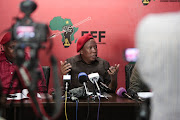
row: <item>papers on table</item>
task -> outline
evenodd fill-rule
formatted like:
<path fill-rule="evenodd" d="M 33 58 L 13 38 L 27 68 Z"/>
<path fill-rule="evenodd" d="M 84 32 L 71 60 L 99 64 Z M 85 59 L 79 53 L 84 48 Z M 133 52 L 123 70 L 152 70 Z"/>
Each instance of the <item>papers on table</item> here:
<path fill-rule="evenodd" d="M 153 96 L 153 92 L 139 92 L 137 93 L 139 97 L 144 98 L 144 99 L 149 98 Z"/>
<path fill-rule="evenodd" d="M 28 95 L 29 91 L 27 89 L 23 89 L 22 92 L 22 93 L 9 94 L 7 98 L 7 100 L 19 100 L 29 98 Z M 37 97 L 40 98 L 41 98 L 41 96 L 38 92 L 37 94 Z"/>

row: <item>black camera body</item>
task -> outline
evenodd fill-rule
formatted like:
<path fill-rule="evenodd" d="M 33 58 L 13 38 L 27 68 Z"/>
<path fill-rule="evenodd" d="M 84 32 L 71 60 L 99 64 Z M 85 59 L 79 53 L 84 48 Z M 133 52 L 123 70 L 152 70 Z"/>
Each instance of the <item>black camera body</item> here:
<path fill-rule="evenodd" d="M 48 26 L 46 24 L 33 22 L 32 18 L 30 16 L 37 7 L 36 3 L 30 0 L 26 0 L 26 1 L 21 2 L 20 7 L 21 11 L 26 14 L 25 15 L 23 18 L 16 18 L 16 22 L 12 25 L 11 29 L 12 39 L 13 40 L 17 41 L 17 44 L 15 49 L 16 59 L 16 64 L 20 67 L 25 61 L 25 48 L 29 47 L 30 49 L 30 55 L 31 59 L 29 61 L 31 65 L 30 66 L 29 64 L 30 68 L 35 68 L 37 67 L 38 59 L 38 50 L 43 47 L 42 46 L 41 43 L 46 42 L 47 42 L 47 36 L 49 32 Z"/>
<path fill-rule="evenodd" d="M 13 31 L 12 34 L 13 40 L 16 40 L 17 42 L 24 43 L 39 43 L 46 42 L 47 40 L 48 28 L 46 24 L 36 23 L 35 23 L 29 18 L 23 18 L 22 20 L 18 20 L 16 23 L 16 24 L 13 25 L 12 30 Z M 26 22 L 28 21 L 29 23 Z"/>
<path fill-rule="evenodd" d="M 26 0 L 26 1 L 21 2 L 20 7 L 21 11 L 26 14 L 25 15 L 23 19 L 16 18 L 16 23 L 12 26 L 11 31 L 12 29 L 12 40 L 15 40 L 20 43 L 38 43 L 45 42 L 47 41 L 47 37 L 49 30 L 48 31 L 48 26 L 46 24 L 38 23 L 33 22 L 33 21 L 30 16 L 33 11 L 34 13 L 34 11 L 37 7 L 36 3 L 30 0 Z"/>

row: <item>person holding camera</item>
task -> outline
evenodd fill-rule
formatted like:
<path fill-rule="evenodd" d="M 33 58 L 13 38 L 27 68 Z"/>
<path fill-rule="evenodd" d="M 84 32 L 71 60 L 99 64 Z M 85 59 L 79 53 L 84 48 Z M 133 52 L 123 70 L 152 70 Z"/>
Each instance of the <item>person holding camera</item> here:
<path fill-rule="evenodd" d="M 12 40 L 11 33 L 9 32 L 7 32 L 3 37 L 0 43 L 3 47 L 4 51 L 1 51 L 0 54 L 0 81 L 2 85 L 2 91 L 0 91 L 4 94 L 8 94 L 19 93 L 23 88 L 19 78 L 18 78 L 17 74 L 15 75 L 13 75 L 17 72 L 15 72 L 16 68 L 16 62 L 15 64 L 16 56 L 15 49 L 17 42 L 16 40 Z M 38 80 L 37 85 L 37 92 L 42 93 L 48 92 L 47 91 L 47 90 L 46 82 L 43 71 L 41 66 L 39 64 L 38 68 L 41 72 L 41 79 Z M 31 59 L 30 58 L 26 52 L 25 53 L 25 59 L 27 60 Z"/>
<path fill-rule="evenodd" d="M 119 68 L 119 64 L 112 66 L 109 65 L 109 62 L 101 58 L 97 57 L 97 51 L 98 53 L 97 44 L 95 40 L 94 40 L 92 35 L 89 33 L 88 33 L 78 39 L 77 46 L 77 51 L 80 54 L 70 58 L 69 58 L 64 62 L 60 61 L 61 66 L 60 71 L 61 69 L 61 75 L 70 74 L 72 79 L 70 85 L 70 89 L 82 86 L 83 85 L 79 83 L 78 78 L 78 74 L 81 72 L 85 72 L 87 75 L 93 73 L 98 73 L 102 79 L 102 82 L 106 84 L 111 90 L 115 91 L 117 87 L 117 76 Z M 87 86 L 89 90 L 92 90 L 93 88 L 93 84 L 89 81 L 87 81 Z"/>

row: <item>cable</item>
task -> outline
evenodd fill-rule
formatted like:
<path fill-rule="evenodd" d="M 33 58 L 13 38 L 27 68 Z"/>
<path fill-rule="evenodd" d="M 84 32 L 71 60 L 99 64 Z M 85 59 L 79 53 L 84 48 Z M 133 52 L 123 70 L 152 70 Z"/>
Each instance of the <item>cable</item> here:
<path fill-rule="evenodd" d="M 88 111 L 86 120 L 88 120 L 89 116 L 89 95 L 88 97 Z"/>
<path fill-rule="evenodd" d="M 98 95 L 99 103 L 98 107 L 97 120 L 99 120 L 99 116 L 100 106 L 100 95 Z"/>
<path fill-rule="evenodd" d="M 68 120 L 66 108 L 67 98 L 67 91 L 65 91 L 65 114 L 66 120 Z"/>
<path fill-rule="evenodd" d="M 78 106 L 78 100 L 76 100 L 76 120 L 77 120 L 77 116 Z"/>

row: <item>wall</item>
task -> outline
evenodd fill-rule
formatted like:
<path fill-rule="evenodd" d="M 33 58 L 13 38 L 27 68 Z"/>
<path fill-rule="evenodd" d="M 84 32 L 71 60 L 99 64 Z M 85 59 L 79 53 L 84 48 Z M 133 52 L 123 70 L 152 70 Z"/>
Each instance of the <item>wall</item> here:
<path fill-rule="evenodd" d="M 124 68 L 127 63 L 123 58 L 123 50 L 128 47 L 134 47 L 135 39 L 135 34 L 138 23 L 144 16 L 150 13 L 158 13 L 165 12 L 176 11 L 180 10 L 180 2 L 160 2 L 160 0 L 152 0 L 149 4 L 145 6 L 142 4 L 142 0 L 36 0 L 38 7 L 32 15 L 33 20 L 35 21 L 47 23 L 49 25 L 51 20 L 55 17 L 60 16 L 65 19 L 66 18 L 70 19 L 73 25 L 91 16 L 91 20 L 88 21 L 77 26 L 78 30 L 74 35 L 74 40 L 68 49 L 63 47 L 62 40 L 62 36 L 60 35 L 52 39 L 54 43 L 53 45 L 52 52 L 58 59 L 58 61 L 62 60 L 63 61 L 68 58 L 77 54 L 76 51 L 76 45 L 75 40 L 81 36 L 82 31 L 97 31 L 97 33 L 100 31 L 105 31 L 105 34 L 101 34 L 106 38 L 102 38 L 100 42 L 98 34 L 93 35 L 97 35 L 96 42 L 99 43 L 105 43 L 103 44 L 98 44 L 98 56 L 103 58 L 110 62 L 111 66 L 112 65 L 120 63 L 120 69 L 118 75 L 118 87 L 125 87 L 125 75 Z M 24 15 L 19 12 L 19 3 L 23 0 L 0 0 L 0 24 L 1 22 L 0 32 L 1 32 L 10 27 L 13 22 L 12 18 L 17 15 L 21 17 Z M 40 51 L 39 58 L 40 56 L 40 63 L 43 65 L 50 65 L 49 59 L 49 55 L 44 51 Z M 52 87 L 52 73 L 51 78 L 49 89 Z M 58 32 L 59 31 L 52 31 L 51 29 L 51 34 Z M 49 46 L 49 43 L 45 44 Z"/>

